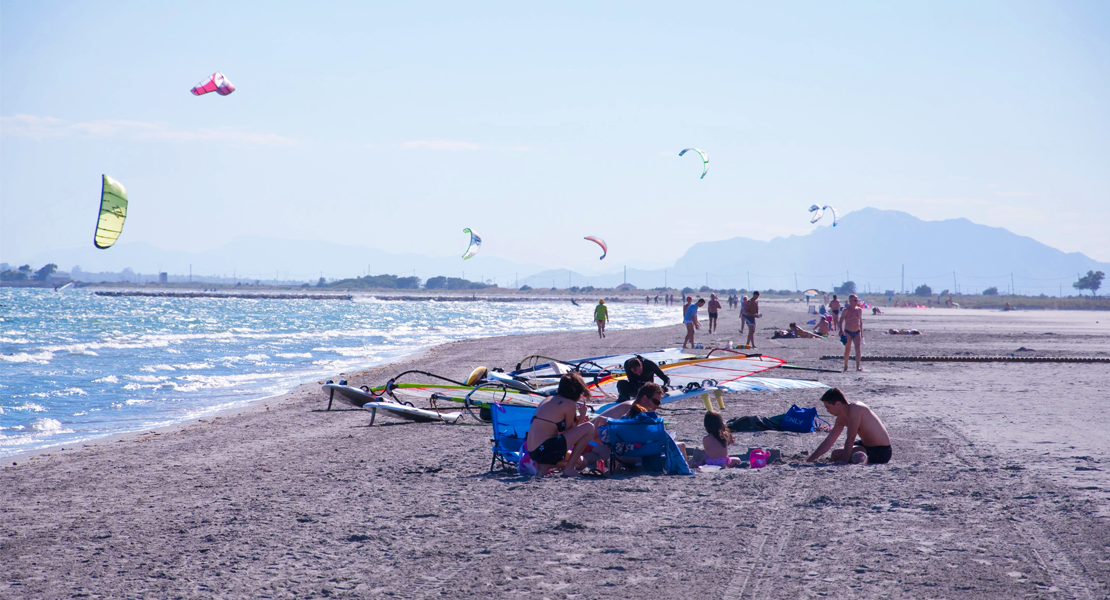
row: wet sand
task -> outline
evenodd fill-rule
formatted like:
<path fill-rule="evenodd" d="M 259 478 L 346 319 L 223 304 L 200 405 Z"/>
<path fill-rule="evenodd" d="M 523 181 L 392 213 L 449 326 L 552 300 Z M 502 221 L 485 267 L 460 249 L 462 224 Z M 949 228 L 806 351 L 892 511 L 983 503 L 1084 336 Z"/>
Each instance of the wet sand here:
<path fill-rule="evenodd" d="M 818 379 L 869 405 L 882 417 L 893 439 L 894 459 L 886 466 L 806 465 L 801 458 L 820 443 L 823 434 L 738 433 L 736 449 L 758 446 L 780 449 L 788 462 L 760 470 L 737 469 L 680 477 L 633 474 L 604 479 L 525 479 L 511 472 L 490 473 L 489 428 L 468 418 L 456 425 L 407 423 L 380 415 L 372 428 L 366 410 L 324 410 L 328 397 L 312 384 L 249 409 L 154 433 L 10 460 L 0 473 L 0 594 L 5 598 L 347 597 L 724 598 L 1107 598 L 1110 594 L 1110 437 L 1105 431 L 1110 365 L 1037 363 L 869 363 L 864 373 L 769 372 L 768 376 Z M 894 309 L 879 317 L 865 317 L 865 352 L 890 355 L 1110 356 L 1110 314 L 1090 312 L 1013 312 Z M 611 333 L 602 341 L 592 332 L 507 337 L 445 344 L 399 364 L 345 376 L 354 384 L 379 384 L 400 370 L 416 367 L 462 379 L 478 364 L 511 368 L 526 354 L 575 357 L 679 346 L 685 330 L 676 326 Z M 805 320 L 804 304 L 765 303 L 757 337 L 761 351 L 807 367 L 840 368 L 819 356 L 842 352 L 837 340 L 770 340 L 770 329 Z M 726 394 L 725 417 L 779 414 L 792 404 L 819 406 L 820 390 Z M 694 399 L 663 410 L 679 440 L 701 444 L 703 407 Z M 736 311 L 723 312 L 723 333 L 698 336 L 708 346 L 740 341 Z M 922 329 L 925 336 L 884 336 L 889 327 Z"/>

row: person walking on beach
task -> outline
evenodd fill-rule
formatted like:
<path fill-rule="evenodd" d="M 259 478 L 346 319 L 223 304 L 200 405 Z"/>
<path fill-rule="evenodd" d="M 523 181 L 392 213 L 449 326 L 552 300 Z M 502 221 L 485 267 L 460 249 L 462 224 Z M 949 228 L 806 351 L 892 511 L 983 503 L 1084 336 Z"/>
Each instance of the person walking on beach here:
<path fill-rule="evenodd" d="M 595 309 L 595 319 L 598 328 L 599 338 L 605 338 L 605 327 L 608 320 L 609 320 L 607 308 L 604 299 L 600 299 L 596 308 Z"/>
<path fill-rule="evenodd" d="M 841 332 L 841 340 L 844 345 L 844 373 L 848 370 L 849 359 L 853 342 L 856 350 L 856 371 L 862 371 L 861 362 L 861 348 L 863 341 L 863 323 L 862 319 L 863 311 L 858 302 L 858 297 L 852 293 L 849 297 L 849 304 L 840 313 L 839 328 Z"/>
<path fill-rule="evenodd" d="M 687 332 L 686 338 L 684 340 L 683 349 L 687 348 L 687 342 L 692 350 L 695 344 L 694 338 L 695 336 L 695 329 L 700 329 L 700 325 L 697 314 L 699 308 L 705 304 L 705 299 L 699 299 L 697 303 L 688 303 L 684 309 L 684 322 Z M 692 297 L 687 297 L 687 300 L 692 301 Z"/>
<path fill-rule="evenodd" d="M 716 328 L 718 316 L 718 313 L 722 305 L 718 300 L 716 294 L 711 294 L 711 298 L 707 306 L 709 321 L 709 333 L 713 333 Z"/>
<path fill-rule="evenodd" d="M 744 306 L 741 315 L 744 323 L 748 328 L 748 335 L 746 345 L 752 348 L 755 348 L 754 339 L 756 328 L 756 319 L 762 316 L 759 312 L 759 306 L 758 299 L 761 293 L 757 290 L 748 301 L 742 305 Z"/>
<path fill-rule="evenodd" d="M 858 464 L 866 463 L 877 464 L 887 463 L 892 457 L 891 442 L 887 431 L 878 416 L 867 406 L 859 402 L 848 402 L 842 392 L 836 388 L 824 392 L 821 400 L 829 414 L 835 416 L 835 422 L 827 437 L 811 455 L 807 458 L 807 462 L 814 462 L 835 445 L 842 430 L 847 429 L 844 448 L 832 451 L 830 458 L 834 461 Z"/>
<path fill-rule="evenodd" d="M 838 299 L 837 295 L 834 294 L 832 300 L 828 306 L 832 313 L 834 323 L 839 319 L 839 315 L 841 308 L 841 304 Z"/>

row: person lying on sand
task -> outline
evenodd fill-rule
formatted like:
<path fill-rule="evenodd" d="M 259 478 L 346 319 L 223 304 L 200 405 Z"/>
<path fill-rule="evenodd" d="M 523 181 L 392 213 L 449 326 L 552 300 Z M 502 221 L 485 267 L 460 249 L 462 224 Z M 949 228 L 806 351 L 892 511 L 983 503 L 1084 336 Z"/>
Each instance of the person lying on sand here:
<path fill-rule="evenodd" d="M 809 339 L 822 337 L 803 328 L 798 327 L 797 324 L 792 322 L 789 326 L 789 331 L 792 332 L 794 337 Z M 823 318 L 820 322 L 824 322 Z"/>
<path fill-rule="evenodd" d="M 595 424 L 586 419 L 586 406 L 577 402 L 584 396 L 588 397 L 588 388 L 578 373 L 572 372 L 563 375 L 560 379 L 556 395 L 544 399 L 538 405 L 526 439 L 529 455 L 537 467 L 537 475 L 541 477 L 565 460 L 564 475 L 574 475 L 580 470 L 579 459 L 595 435 Z M 568 449 L 572 450 L 567 458 Z"/>
<path fill-rule="evenodd" d="M 832 451 L 830 458 L 837 462 L 866 463 L 879 464 L 888 462 L 892 455 L 889 435 L 883 424 L 870 408 L 859 402 L 849 403 L 839 389 L 833 388 L 824 393 L 821 399 L 827 411 L 836 418 L 830 433 L 814 452 L 807 457 L 807 462 L 814 462 L 833 447 L 837 442 L 842 430 L 847 429 L 844 448 Z"/>
<path fill-rule="evenodd" d="M 900 329 L 896 329 L 892 328 L 888 330 L 888 334 L 893 335 L 921 335 L 921 331 L 914 329 L 906 329 L 904 328 Z"/>

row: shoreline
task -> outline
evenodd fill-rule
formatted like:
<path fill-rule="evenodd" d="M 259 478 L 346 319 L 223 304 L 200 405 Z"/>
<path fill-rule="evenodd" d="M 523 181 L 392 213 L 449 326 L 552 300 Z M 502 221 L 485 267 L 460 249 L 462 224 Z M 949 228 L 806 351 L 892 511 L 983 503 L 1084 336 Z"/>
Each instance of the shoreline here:
<path fill-rule="evenodd" d="M 126 443 L 104 443 L 0 469 L 0 560 L 11 566 L 0 588 L 14 599 L 92 594 L 120 596 L 230 596 L 473 597 L 583 594 L 597 598 L 662 597 L 797 597 L 1010 598 L 1022 596 L 1100 597 L 1109 578 L 1110 473 L 1099 468 L 1110 459 L 1110 444 L 1097 421 L 1066 418 L 1098 410 L 1110 381 L 1106 364 L 866 363 L 866 372 L 813 375 L 875 409 L 892 436 L 895 460 L 885 466 L 806 465 L 801 459 L 820 442 L 821 434 L 737 433 L 737 447 L 779 448 L 787 463 L 763 469 L 733 469 L 684 477 L 631 474 L 602 479 L 523 478 L 509 472 L 489 473 L 489 426 L 472 422 L 415 424 L 380 416 L 370 428 L 368 411 L 346 408 L 326 412 L 327 396 L 310 382 L 251 410 L 191 423 L 158 435 L 140 433 Z M 946 354 L 958 348 L 986 355 L 1027 345 L 1044 351 L 1110 355 L 1110 324 L 1093 322 L 1100 314 L 939 313 L 906 309 L 866 320 L 866 352 Z M 681 345 L 683 327 L 669 326 L 612 332 L 603 340 L 590 331 L 522 335 L 463 340 L 430 347 L 423 354 L 347 374 L 352 384 L 377 383 L 409 367 L 461 378 L 477 365 L 508 367 L 529 353 L 568 358 Z M 758 350 L 794 364 L 821 366 L 820 355 L 840 345 L 834 340 L 770 340 L 768 329 L 801 318 L 804 306 L 767 304 L 757 331 Z M 791 404 L 817 407 L 821 389 L 726 394 L 725 417 L 776 414 Z M 662 412 L 678 440 L 700 447 L 704 409 L 694 400 L 666 406 Z M 738 337 L 736 311 L 723 313 L 719 334 L 698 333 L 698 341 L 710 347 Z M 871 333 L 887 326 L 922 328 L 929 336 L 884 336 Z M 1055 394 L 1062 378 L 1074 386 Z"/>

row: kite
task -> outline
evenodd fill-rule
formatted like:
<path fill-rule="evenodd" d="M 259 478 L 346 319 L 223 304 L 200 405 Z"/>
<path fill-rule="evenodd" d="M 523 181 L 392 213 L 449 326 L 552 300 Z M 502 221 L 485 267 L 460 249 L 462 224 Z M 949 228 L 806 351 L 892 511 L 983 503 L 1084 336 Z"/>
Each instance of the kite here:
<path fill-rule="evenodd" d="M 470 229 L 466 227 L 463 231 L 470 234 L 470 242 L 468 248 L 462 257 L 464 260 L 469 259 L 476 255 L 482 243 L 481 238 Z"/>
<path fill-rule="evenodd" d="M 216 72 L 209 78 L 201 82 L 191 89 L 192 94 L 198 96 L 215 91 L 220 95 L 226 96 L 235 91 L 234 85 L 221 72 Z"/>
<path fill-rule="evenodd" d="M 811 223 L 815 223 L 823 217 L 825 210 L 831 210 L 833 217 L 833 221 L 832 225 L 835 227 L 838 221 L 838 217 L 836 209 L 834 207 L 827 205 L 823 207 L 819 207 L 818 205 L 813 205 L 809 208 L 809 212 L 815 213 L 811 219 Z"/>
<path fill-rule="evenodd" d="M 583 239 L 591 241 L 599 245 L 602 249 L 603 253 L 599 260 L 603 260 L 607 254 L 607 245 L 605 241 L 597 237 L 591 236 L 587 236 Z"/>
<path fill-rule="evenodd" d="M 123 185 L 107 175 L 103 175 L 102 188 L 99 216 L 94 238 L 95 247 L 101 249 L 107 249 L 115 243 L 121 233 L 126 218 L 128 202 L 126 191 Z"/>
<path fill-rule="evenodd" d="M 707 154 L 703 151 L 699 149 L 695 148 L 687 148 L 680 151 L 679 156 L 683 156 L 686 152 L 691 151 L 695 152 L 700 156 L 703 161 L 703 172 L 700 178 L 704 179 L 708 169 L 709 160 Z"/>

